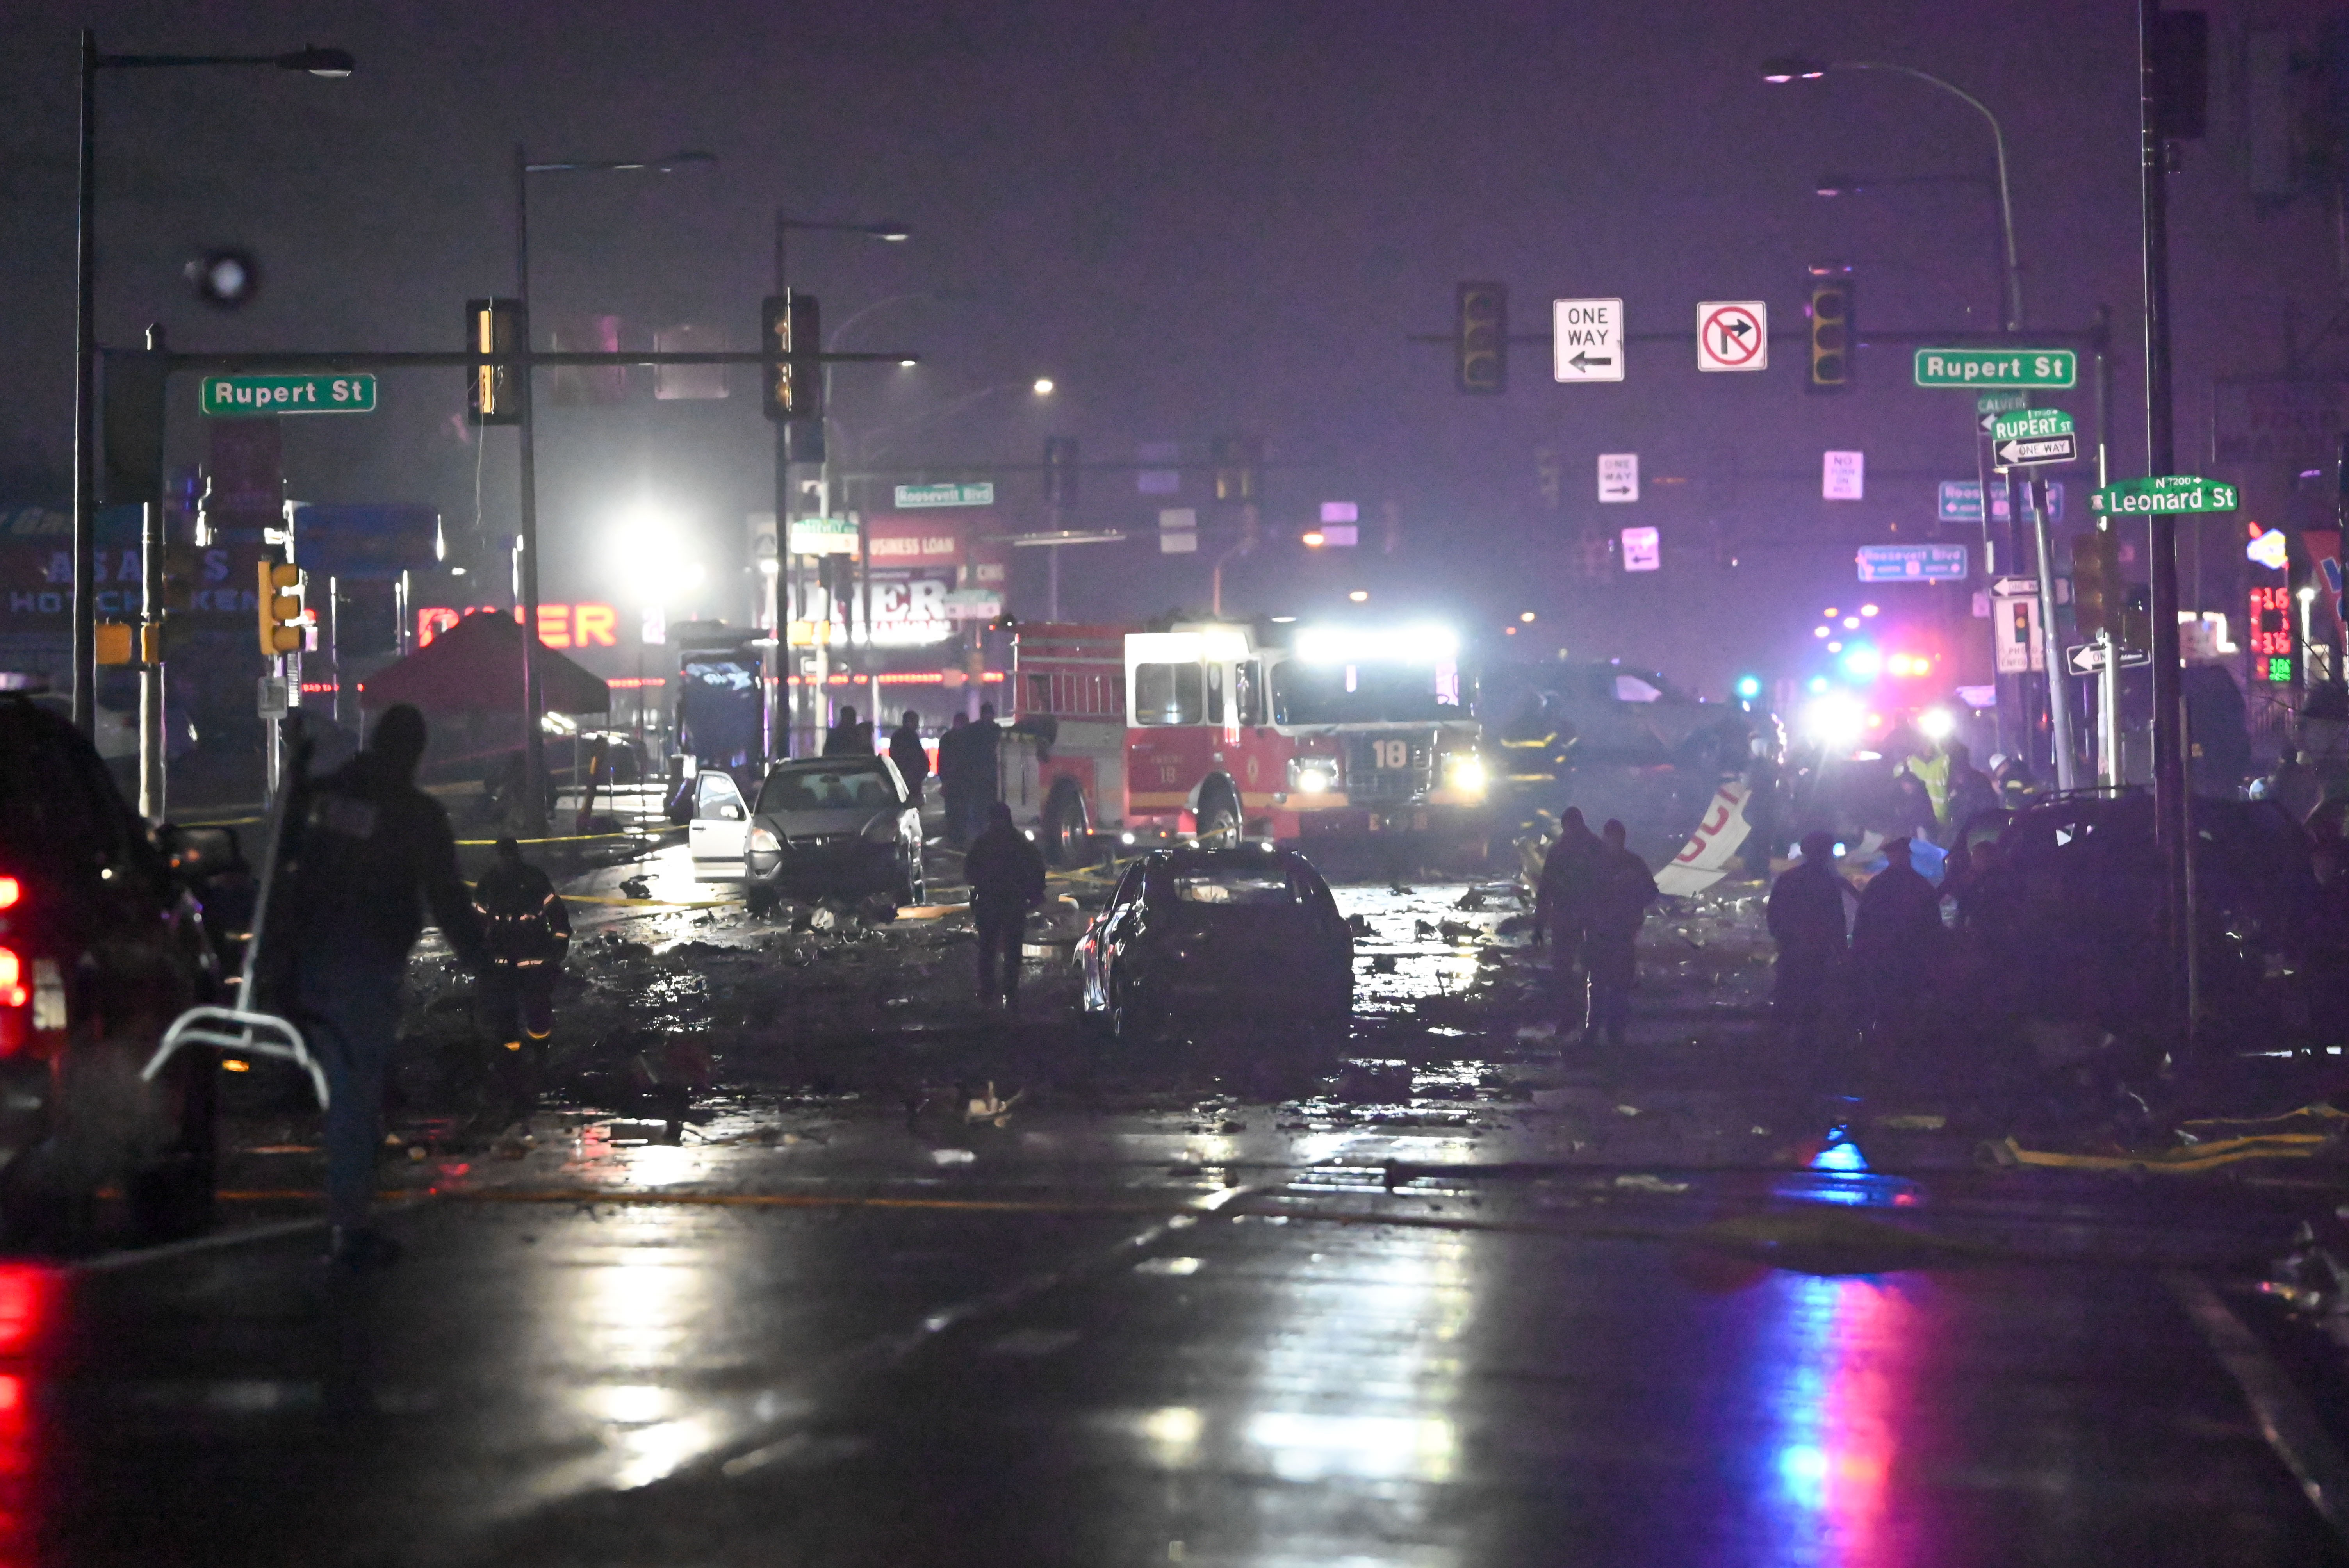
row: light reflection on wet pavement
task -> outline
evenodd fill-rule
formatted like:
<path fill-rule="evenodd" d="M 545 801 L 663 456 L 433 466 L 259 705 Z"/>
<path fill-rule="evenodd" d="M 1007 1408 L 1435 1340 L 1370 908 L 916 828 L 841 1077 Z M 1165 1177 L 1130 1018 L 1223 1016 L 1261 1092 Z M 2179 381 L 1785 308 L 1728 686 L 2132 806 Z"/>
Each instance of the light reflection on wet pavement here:
<path fill-rule="evenodd" d="M 243 1242 L 39 1277 L 40 1305 L 10 1353 L 6 1275 L 0 1283 L 0 1563 L 2307 1563 L 2344 1560 L 2218 1360 L 2162 1286 L 2166 1270 L 2247 1278 L 2313 1199 L 2286 1187 L 2168 1188 L 1976 1171 L 1968 1136 L 1854 1125 L 1777 1084 L 1752 1017 L 1766 985 L 1746 911 L 1700 908 L 1651 923 L 1633 1052 L 1605 1060 L 1560 1052 L 1507 895 L 1453 883 L 1340 890 L 1362 923 L 1355 1038 L 1276 1096 L 1252 1095 L 1249 1051 L 1110 1071 L 1062 1020 L 988 1026 L 918 991 L 892 1042 L 922 1070 L 832 1092 L 740 1084 L 699 1098 L 689 1116 L 551 1109 L 482 1148 L 439 1147 L 394 1171 L 416 1194 L 394 1222 L 410 1256 L 384 1276 L 337 1280 L 315 1264 L 316 1232 L 270 1230 L 258 1202 Z M 661 1008 L 716 1006 L 753 973 L 702 955 L 727 949 L 772 967 L 775 933 L 707 911 L 596 918 L 688 967 L 657 977 Z M 1009 1111 L 974 1117 L 962 1103 L 997 1066 L 1038 1076 L 997 1083 Z M 958 947 L 930 959 L 941 988 L 960 980 Z"/>

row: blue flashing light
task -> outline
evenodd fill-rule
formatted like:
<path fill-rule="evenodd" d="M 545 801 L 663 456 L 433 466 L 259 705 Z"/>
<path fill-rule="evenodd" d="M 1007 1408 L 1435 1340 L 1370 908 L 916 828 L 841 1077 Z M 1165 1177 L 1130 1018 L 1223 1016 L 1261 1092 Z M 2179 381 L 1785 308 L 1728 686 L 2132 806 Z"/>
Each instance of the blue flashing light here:
<path fill-rule="evenodd" d="M 1814 696 L 1825 694 L 1829 688 L 1829 680 L 1824 676 L 1814 676 L 1807 683 L 1807 690 Z"/>
<path fill-rule="evenodd" d="M 1871 644 L 1856 643 L 1842 654 L 1842 663 L 1847 675 L 1857 680 L 1873 680 L 1882 673 L 1884 660 L 1880 650 Z"/>
<path fill-rule="evenodd" d="M 1758 697 L 1762 689 L 1762 684 L 1758 676 L 1748 675 L 1739 678 L 1735 686 L 1735 691 L 1740 697 L 1750 699 Z"/>

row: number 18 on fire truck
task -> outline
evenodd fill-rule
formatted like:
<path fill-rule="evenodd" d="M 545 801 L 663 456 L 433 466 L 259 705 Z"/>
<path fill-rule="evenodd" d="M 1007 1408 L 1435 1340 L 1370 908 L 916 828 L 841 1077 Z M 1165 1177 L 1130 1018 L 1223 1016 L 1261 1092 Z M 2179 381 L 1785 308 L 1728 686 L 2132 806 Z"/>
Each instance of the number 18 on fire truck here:
<path fill-rule="evenodd" d="M 1012 737 L 1003 750 L 1004 796 L 1056 861 L 1081 859 L 1093 833 L 1112 833 L 1128 842 L 1193 839 L 1205 842 L 1289 841 L 1391 831 L 1480 842 L 1486 830 L 1485 766 L 1455 636 L 1440 626 L 1294 626 L 1202 621 L 1152 633 L 1104 626 L 1025 625 L 1015 642 Z"/>

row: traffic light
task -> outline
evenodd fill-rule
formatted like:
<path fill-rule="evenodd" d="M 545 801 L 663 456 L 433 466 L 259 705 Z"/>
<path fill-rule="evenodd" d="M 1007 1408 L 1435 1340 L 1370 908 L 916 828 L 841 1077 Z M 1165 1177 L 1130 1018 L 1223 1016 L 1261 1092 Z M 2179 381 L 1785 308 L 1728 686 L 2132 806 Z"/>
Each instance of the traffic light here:
<path fill-rule="evenodd" d="M 818 302 L 813 295 L 793 294 L 767 297 L 762 303 L 761 348 L 787 357 L 765 367 L 763 410 L 770 420 L 820 422 L 823 417 L 823 392 L 820 355 L 821 338 Z"/>
<path fill-rule="evenodd" d="M 486 354 L 518 353 L 527 348 L 526 319 L 520 301 L 491 298 L 470 300 L 466 307 L 466 344 L 469 352 Z M 468 423 L 475 426 L 518 425 L 523 421 L 523 377 L 519 366 L 481 366 L 475 368 L 469 392 Z"/>
<path fill-rule="evenodd" d="M 1835 393 L 1847 390 L 1851 384 L 1853 334 L 1853 283 L 1847 267 L 1814 266 L 1810 270 L 1806 312 L 1809 323 L 1810 352 L 1806 389 L 1814 393 Z"/>
<path fill-rule="evenodd" d="M 265 657 L 272 658 L 300 651 L 304 644 L 304 573 L 294 564 L 264 561 L 257 563 L 257 617 L 260 649 Z"/>
<path fill-rule="evenodd" d="M 2124 586 L 2120 579 L 2116 535 L 2100 529 L 2076 536 L 2072 542 L 2072 602 L 2075 630 L 2082 638 L 2094 638 L 2103 632 L 2119 632 Z"/>
<path fill-rule="evenodd" d="M 1466 394 L 1498 395 L 1506 389 L 1506 287 L 1497 282 L 1464 282 L 1457 284 L 1455 317 L 1455 373 L 1458 390 Z"/>
<path fill-rule="evenodd" d="M 1078 442 L 1074 438 L 1047 437 L 1044 445 L 1046 504 L 1056 509 L 1072 508 L 1077 504 L 1079 489 Z"/>
<path fill-rule="evenodd" d="M 1219 502 L 1236 503 L 1257 500 L 1260 493 L 1260 471 L 1264 459 L 1264 443 L 1257 438 L 1218 437 L 1211 444 L 1211 456 L 1215 472 L 1215 495 Z"/>

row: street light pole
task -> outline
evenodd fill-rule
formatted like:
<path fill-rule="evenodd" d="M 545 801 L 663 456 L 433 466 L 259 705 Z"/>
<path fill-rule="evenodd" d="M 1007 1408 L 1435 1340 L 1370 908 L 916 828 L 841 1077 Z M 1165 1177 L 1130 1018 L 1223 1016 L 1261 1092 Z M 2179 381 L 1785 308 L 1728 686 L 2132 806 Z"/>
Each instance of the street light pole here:
<path fill-rule="evenodd" d="M 96 168 L 95 84 L 98 70 L 212 67 L 272 67 L 335 80 L 351 75 L 356 65 L 342 50 L 312 46 L 289 53 L 262 56 L 110 56 L 98 53 L 93 30 L 82 29 L 79 39 L 79 142 L 77 218 L 77 365 L 74 415 L 71 645 L 72 721 L 86 737 L 95 730 L 95 587 L 97 484 L 95 279 Z M 160 611 L 160 603 L 144 606 L 150 617 Z"/>
<path fill-rule="evenodd" d="M 2007 154 L 2002 121 L 1982 100 L 1945 79 L 1919 68 L 1893 63 L 1872 61 L 1847 61 L 1823 63 L 1787 57 L 1764 63 L 1764 80 L 1775 84 L 1820 78 L 1829 70 L 1865 70 L 1891 72 L 1922 81 L 1961 100 L 1982 116 L 1992 130 L 1995 152 L 1997 186 L 2005 268 L 2005 331 L 2013 332 L 2022 328 L 2023 299 L 2018 251 L 2014 232 Z"/>

